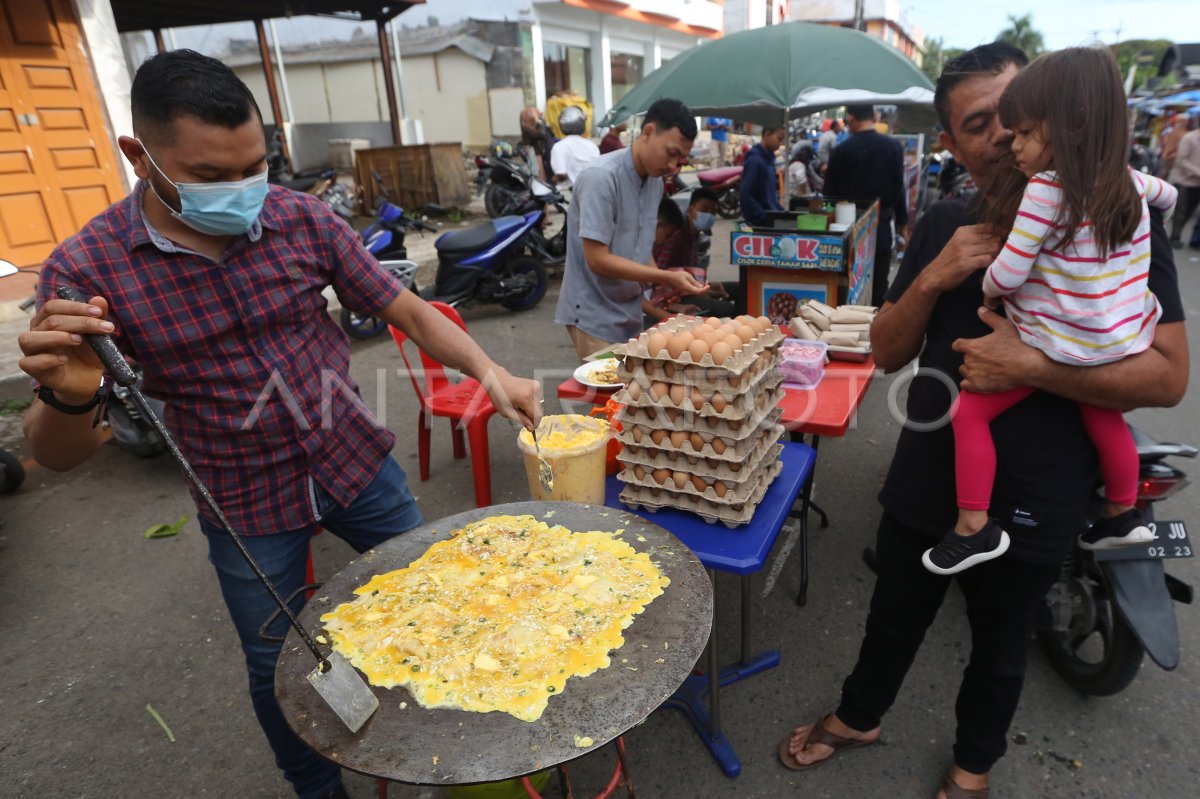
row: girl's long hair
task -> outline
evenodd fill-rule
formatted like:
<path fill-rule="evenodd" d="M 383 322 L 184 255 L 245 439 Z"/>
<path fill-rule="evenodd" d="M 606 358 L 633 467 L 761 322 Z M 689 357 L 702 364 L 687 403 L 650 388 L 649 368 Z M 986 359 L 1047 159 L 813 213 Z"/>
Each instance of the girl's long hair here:
<path fill-rule="evenodd" d="M 1063 226 L 1061 247 L 1065 248 L 1075 240 L 1086 218 L 1093 226 L 1092 237 L 1102 257 L 1132 238 L 1142 216 L 1140 196 L 1128 172 L 1129 130 L 1126 97 L 1116 62 L 1108 49 L 1070 48 L 1044 55 L 1019 72 L 1007 86 L 1000 100 L 1000 116 L 1004 126 L 1011 129 L 1026 122 L 1039 126 L 1053 153 L 1053 167 L 1065 195 L 1053 222 Z M 1012 225 L 1024 186 L 1015 181 L 1006 181 L 999 196 L 993 195 L 990 202 L 990 220 L 1006 228 Z"/>

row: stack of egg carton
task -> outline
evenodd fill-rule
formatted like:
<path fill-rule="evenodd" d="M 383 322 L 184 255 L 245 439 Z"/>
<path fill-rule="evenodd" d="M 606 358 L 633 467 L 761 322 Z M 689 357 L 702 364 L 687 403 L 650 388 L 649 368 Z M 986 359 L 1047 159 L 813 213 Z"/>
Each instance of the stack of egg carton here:
<path fill-rule="evenodd" d="M 619 478 L 626 484 L 619 498 L 625 505 L 653 510 L 668 506 L 694 512 L 710 523 L 720 522 L 731 528 L 747 523 L 780 469 L 782 377 L 777 368 L 783 334 L 765 318 L 740 317 L 736 320 L 706 320 L 682 315 L 661 323 L 619 349 L 623 358 L 620 375 L 625 387 L 614 399 L 624 406 L 617 418 L 624 429 L 617 435 L 622 444 Z M 706 323 L 713 332 L 699 330 Z M 714 361 L 713 352 L 724 360 Z"/>

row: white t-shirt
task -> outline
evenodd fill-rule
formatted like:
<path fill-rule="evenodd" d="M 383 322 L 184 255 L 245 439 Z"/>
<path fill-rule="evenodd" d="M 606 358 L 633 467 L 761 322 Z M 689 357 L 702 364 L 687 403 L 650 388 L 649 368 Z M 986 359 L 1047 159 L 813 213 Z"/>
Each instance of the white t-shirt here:
<path fill-rule="evenodd" d="M 574 186 L 579 175 L 588 164 L 600 155 L 598 146 L 589 139 L 576 135 L 570 135 L 556 142 L 551 151 L 551 168 L 556 175 L 566 175 L 570 186 Z"/>

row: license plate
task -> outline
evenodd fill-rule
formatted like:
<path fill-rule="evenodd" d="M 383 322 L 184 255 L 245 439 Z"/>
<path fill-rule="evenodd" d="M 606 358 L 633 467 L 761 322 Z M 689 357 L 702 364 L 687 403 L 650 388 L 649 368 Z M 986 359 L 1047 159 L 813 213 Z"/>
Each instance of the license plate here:
<path fill-rule="evenodd" d="M 1097 561 L 1188 558 L 1193 557 L 1194 553 L 1184 522 L 1175 520 L 1159 520 L 1148 524 L 1155 536 L 1155 541 L 1149 543 L 1109 550 L 1100 550 L 1093 553 Z"/>

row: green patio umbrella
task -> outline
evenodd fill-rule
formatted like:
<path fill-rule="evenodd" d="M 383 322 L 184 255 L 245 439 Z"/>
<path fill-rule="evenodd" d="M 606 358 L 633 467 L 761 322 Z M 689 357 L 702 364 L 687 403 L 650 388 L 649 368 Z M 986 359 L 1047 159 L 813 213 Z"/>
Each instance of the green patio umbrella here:
<path fill-rule="evenodd" d="M 646 111 L 655 100 L 669 96 L 685 103 L 698 115 L 722 116 L 743 122 L 778 125 L 789 119 L 848 104 L 933 105 L 933 85 L 913 62 L 881 40 L 852 29 L 799 22 L 793 22 L 740 32 L 699 45 L 673 58 L 638 83 L 599 123 L 605 127 Z"/>

